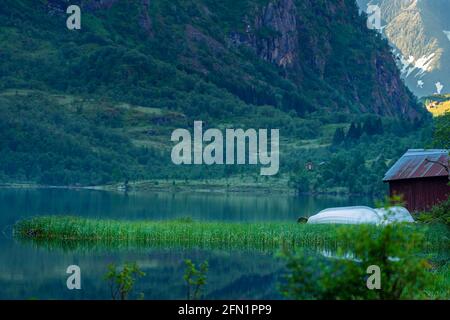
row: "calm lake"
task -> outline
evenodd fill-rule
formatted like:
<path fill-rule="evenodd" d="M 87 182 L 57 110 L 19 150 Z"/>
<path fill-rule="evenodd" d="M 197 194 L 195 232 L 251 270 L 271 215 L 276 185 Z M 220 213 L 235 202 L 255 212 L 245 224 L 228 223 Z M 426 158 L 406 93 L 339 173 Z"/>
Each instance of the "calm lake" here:
<path fill-rule="evenodd" d="M 128 194 L 87 190 L 43 189 L 0 189 L 0 299 L 110 299 L 108 284 L 103 279 L 108 263 L 119 264 L 135 261 L 146 274 L 135 286 L 135 293 L 143 292 L 145 299 L 183 299 L 186 295 L 186 288 L 183 281 L 184 259 L 190 259 L 197 263 L 209 261 L 208 284 L 205 289 L 205 299 L 274 299 L 283 298 L 276 292 L 284 270 L 284 264 L 271 253 L 252 251 L 189 249 L 182 248 L 114 249 L 78 249 L 74 251 L 52 247 L 39 246 L 30 242 L 22 243 L 12 238 L 12 226 L 17 220 L 38 215 L 73 215 L 100 218 L 123 219 L 149 219 L 158 220 L 191 217 L 195 220 L 246 222 L 251 221 L 290 221 L 294 223 L 298 217 L 312 215 L 327 207 L 358 205 L 373 205 L 373 200 L 362 197 L 258 195 L 247 194 L 175 193 L 136 193 Z M 68 290 L 66 286 L 66 268 L 73 264 L 80 266 L 82 275 L 82 290 Z"/>

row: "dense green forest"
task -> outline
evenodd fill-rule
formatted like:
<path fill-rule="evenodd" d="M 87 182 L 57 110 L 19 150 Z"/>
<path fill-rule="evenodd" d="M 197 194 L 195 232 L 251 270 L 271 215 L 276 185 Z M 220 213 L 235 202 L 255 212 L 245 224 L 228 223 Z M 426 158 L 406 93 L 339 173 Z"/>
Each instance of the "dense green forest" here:
<path fill-rule="evenodd" d="M 209 179 L 236 176 L 253 176 L 258 181 L 259 170 L 249 166 L 215 166 L 177 167 L 170 163 L 170 133 L 174 128 L 188 126 L 189 120 L 183 115 L 169 111 L 113 103 L 109 101 L 93 101 L 58 95 L 49 96 L 39 92 L 15 90 L 0 94 L 0 125 L 2 158 L 0 177 L 3 182 L 30 182 L 55 185 L 91 185 L 145 179 Z M 280 176 L 265 179 L 264 183 L 283 177 L 289 180 L 289 185 L 301 192 L 341 192 L 370 193 L 383 191 L 382 177 L 390 164 L 409 148 L 420 147 L 431 138 L 431 126 L 417 127 L 407 122 L 390 119 L 382 119 L 369 115 L 362 115 L 359 122 L 343 114 L 338 124 L 322 119 L 316 119 L 317 137 L 295 138 L 289 125 L 308 128 L 301 120 L 285 117 L 293 123 L 280 123 L 282 138 Z M 273 120 L 276 110 L 267 108 L 266 113 L 261 112 L 254 124 L 263 126 Z M 442 123 L 436 134 L 446 140 L 445 131 L 449 127 Z M 307 171 L 304 166 L 309 162 L 313 162 L 313 170 Z M 438 123 L 446 121 L 444 117 L 439 119 Z"/>
<path fill-rule="evenodd" d="M 193 180 L 250 176 L 262 180 L 255 168 L 250 166 L 176 167 L 170 162 L 170 133 L 176 128 L 192 128 L 193 120 L 203 120 L 207 127 L 260 128 L 278 128 L 281 136 L 280 174 L 262 181 L 268 185 L 275 179 L 284 179 L 289 186 L 299 191 L 372 193 L 383 191 L 382 177 L 388 166 L 409 148 L 425 147 L 431 143 L 432 129 L 431 119 L 402 82 L 386 41 L 365 26 L 365 17 L 360 16 L 353 0 L 337 1 L 246 0 L 242 1 L 166 1 L 82 1 L 82 30 L 70 31 L 65 27 L 67 1 L 8 0 L 0 2 L 0 183 L 21 182 L 57 185 L 94 185 L 146 179 Z M 307 162 L 313 163 L 313 170 L 304 170 Z"/>

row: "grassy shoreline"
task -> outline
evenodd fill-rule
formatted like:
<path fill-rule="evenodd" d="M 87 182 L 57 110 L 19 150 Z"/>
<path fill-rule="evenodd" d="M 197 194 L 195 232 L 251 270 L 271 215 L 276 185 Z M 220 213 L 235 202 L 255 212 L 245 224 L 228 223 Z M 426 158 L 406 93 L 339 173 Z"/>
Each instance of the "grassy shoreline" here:
<path fill-rule="evenodd" d="M 274 185 L 269 185 L 261 183 L 238 183 L 228 184 L 221 180 L 217 180 L 206 182 L 200 180 L 196 181 L 173 180 L 169 181 L 163 180 L 143 180 L 130 182 L 127 188 L 129 192 L 161 192 L 163 191 L 178 192 L 213 193 L 240 193 L 247 194 L 251 193 L 260 194 L 296 194 L 296 190 L 285 185 L 280 184 Z M 114 192 L 125 192 L 126 189 L 123 183 L 115 183 L 111 184 L 87 186 L 67 185 L 56 186 L 52 185 L 43 185 L 31 183 L 0 183 L 0 188 L 35 189 L 68 189 L 91 190 L 96 190 Z M 332 195 L 334 192 L 330 192 Z"/>
<path fill-rule="evenodd" d="M 44 185 L 29 183 L 0 183 L 0 189 L 45 189 L 88 190 L 123 193 L 151 193 L 155 192 L 190 193 L 203 194 L 207 193 L 212 194 L 229 194 L 282 195 L 294 196 L 298 195 L 309 196 L 325 196 L 348 197 L 354 196 L 363 197 L 382 197 L 378 194 L 351 193 L 341 188 L 312 192 L 298 192 L 292 187 L 281 185 L 253 184 L 246 184 L 228 185 L 221 182 L 214 183 L 192 182 L 187 182 L 179 180 L 174 183 L 160 180 L 145 180 L 131 182 L 127 191 L 123 183 L 108 184 L 104 185 L 84 186 L 68 185 L 64 186 Z"/>
<path fill-rule="evenodd" d="M 340 243 L 337 235 L 347 226 L 297 224 L 288 222 L 247 223 L 211 222 L 195 222 L 188 219 L 183 220 L 157 221 L 125 221 L 93 219 L 65 216 L 48 216 L 28 219 L 20 221 L 14 226 L 14 233 L 17 238 L 37 241 L 75 243 L 96 243 L 118 245 L 128 244 L 140 246 L 171 246 L 213 248 L 246 248 L 268 250 L 276 250 L 283 246 L 292 247 L 302 246 L 332 249 L 351 246 L 351 243 Z M 425 251 L 435 251 L 448 250 L 449 246 L 448 235 L 448 230 L 442 226 L 425 227 L 419 226 L 403 226 L 405 228 L 422 232 L 425 237 L 424 243 L 417 244 Z M 373 227 L 374 232 L 377 232 L 377 227 Z"/>

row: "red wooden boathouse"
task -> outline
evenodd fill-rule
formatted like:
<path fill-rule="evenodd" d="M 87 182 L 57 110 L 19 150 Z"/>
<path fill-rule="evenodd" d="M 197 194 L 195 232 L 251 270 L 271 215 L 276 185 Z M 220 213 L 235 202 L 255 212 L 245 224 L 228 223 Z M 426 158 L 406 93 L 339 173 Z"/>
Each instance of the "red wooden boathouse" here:
<path fill-rule="evenodd" d="M 389 170 L 382 181 L 389 183 L 390 195 L 403 195 L 405 200 L 407 209 L 411 212 L 425 210 L 447 199 L 450 194 L 449 177 L 449 157 L 448 150 L 434 150 L 412 149 L 406 152 Z"/>

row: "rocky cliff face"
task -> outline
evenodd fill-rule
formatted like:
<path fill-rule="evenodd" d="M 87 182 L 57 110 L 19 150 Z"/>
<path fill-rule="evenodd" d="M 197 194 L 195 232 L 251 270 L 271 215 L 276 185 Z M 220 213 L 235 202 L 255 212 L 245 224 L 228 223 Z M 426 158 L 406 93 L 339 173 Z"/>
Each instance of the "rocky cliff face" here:
<path fill-rule="evenodd" d="M 293 0 L 282 0 L 277 2 L 271 2 L 263 8 L 261 13 L 256 17 L 253 29 L 257 32 L 252 32 L 250 27 L 249 33 L 251 34 L 250 39 L 251 44 L 256 50 L 258 55 L 265 60 L 276 64 L 283 67 L 288 67 L 297 62 L 299 47 L 298 39 L 297 18 L 297 10 Z"/>
<path fill-rule="evenodd" d="M 346 91 L 346 95 L 351 97 L 360 111 L 393 116 L 402 114 L 409 118 L 419 117 L 419 113 L 411 106 L 413 100 L 404 85 L 395 66 L 395 62 L 387 47 L 374 50 L 364 60 L 362 56 L 350 62 L 355 65 L 346 70 L 345 66 L 349 57 L 341 51 L 352 50 L 351 46 L 346 48 L 337 45 L 334 37 L 345 37 L 342 33 L 350 30 L 341 30 L 342 26 L 348 26 L 352 23 L 356 24 L 353 28 L 361 29 L 362 22 L 346 1 L 330 1 L 317 4 L 313 1 L 278 0 L 269 2 L 257 11 L 253 21 L 249 24 L 247 16 L 245 32 L 231 32 L 229 36 L 230 43 L 235 46 L 246 46 L 252 48 L 260 58 L 275 64 L 282 68 L 290 70 L 289 76 L 297 80 L 301 87 L 307 80 L 305 74 L 312 72 L 319 78 L 326 81 L 336 76 L 330 74 L 330 69 L 340 64 L 338 79 L 339 83 L 329 83 L 332 88 L 340 87 Z M 363 82 L 357 80 L 355 68 L 370 69 L 372 74 Z M 313 13 L 320 9 L 325 19 L 321 18 L 314 19 Z M 371 86 L 371 90 L 361 90 L 361 87 Z M 322 32 L 317 32 L 318 28 L 322 28 Z M 362 37 L 359 41 L 364 42 Z"/>

